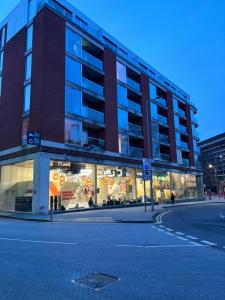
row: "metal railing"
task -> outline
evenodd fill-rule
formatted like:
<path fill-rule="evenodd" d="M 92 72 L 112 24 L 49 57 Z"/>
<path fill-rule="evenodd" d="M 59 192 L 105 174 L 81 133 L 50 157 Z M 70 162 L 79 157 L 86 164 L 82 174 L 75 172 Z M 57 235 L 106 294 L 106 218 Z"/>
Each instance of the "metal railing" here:
<path fill-rule="evenodd" d="M 188 144 L 188 143 L 181 141 L 180 145 L 182 149 L 187 150 L 189 149 Z"/>
<path fill-rule="evenodd" d="M 185 118 L 186 116 L 186 112 L 183 110 L 179 108 L 178 109 L 178 114 L 183 117 Z"/>
<path fill-rule="evenodd" d="M 168 119 L 165 117 L 161 115 L 158 115 L 157 118 L 158 121 L 163 124 L 167 125 L 168 123 Z"/>
<path fill-rule="evenodd" d="M 179 125 L 179 130 L 184 133 L 187 133 L 187 127 L 183 126 L 184 125 Z"/>
<path fill-rule="evenodd" d="M 160 153 L 160 157 L 159 155 L 160 159 L 161 160 L 166 161 L 170 161 L 171 159 L 170 154 Z"/>
<path fill-rule="evenodd" d="M 131 147 L 130 145 L 129 150 L 129 155 L 137 158 L 141 158 L 142 160 L 143 156 L 143 149 L 134 147 Z"/>
<path fill-rule="evenodd" d="M 184 159 L 183 157 L 182 161 L 182 165 L 187 166 L 191 165 L 190 164 L 190 163 L 189 159 Z"/>
<path fill-rule="evenodd" d="M 159 140 L 160 142 L 169 144 L 169 136 L 163 135 L 165 134 L 159 134 Z"/>
<path fill-rule="evenodd" d="M 155 99 L 157 102 L 158 103 L 165 107 L 167 107 L 167 103 L 166 99 L 165 99 L 161 97 Z"/>
<path fill-rule="evenodd" d="M 104 88 L 100 85 L 83 77 L 82 80 L 82 86 L 87 89 L 101 96 L 104 96 Z"/>
<path fill-rule="evenodd" d="M 127 78 L 127 82 L 128 86 L 129 86 L 133 89 L 139 92 L 140 92 L 140 84 L 132 79 L 128 77 Z"/>
<path fill-rule="evenodd" d="M 82 116 L 87 118 L 93 121 L 101 123 L 104 123 L 104 113 L 97 111 L 93 109 L 86 107 L 88 106 L 83 106 L 82 109 Z"/>
<path fill-rule="evenodd" d="M 141 113 L 141 105 L 138 104 L 130 100 L 128 100 L 128 108 L 134 110 L 136 112 Z"/>
<path fill-rule="evenodd" d="M 95 67 L 102 71 L 103 69 L 103 62 L 99 59 L 89 53 L 84 50 L 82 50 L 82 59 L 86 61 Z"/>
<path fill-rule="evenodd" d="M 138 125 L 131 123 L 129 123 L 129 131 L 136 135 L 140 136 L 144 136 L 143 135 L 142 127 Z"/>
<path fill-rule="evenodd" d="M 85 147 L 95 148 L 99 149 L 104 150 L 105 146 L 105 140 L 91 137 L 85 136 L 87 135 L 83 135 L 82 138 L 82 146 Z"/>

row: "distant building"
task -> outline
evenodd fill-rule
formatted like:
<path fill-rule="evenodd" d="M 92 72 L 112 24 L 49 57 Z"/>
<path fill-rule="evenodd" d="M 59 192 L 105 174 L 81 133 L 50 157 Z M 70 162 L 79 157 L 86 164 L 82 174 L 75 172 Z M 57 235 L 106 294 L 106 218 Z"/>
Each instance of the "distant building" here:
<path fill-rule="evenodd" d="M 211 193 L 209 192 L 216 194 L 220 193 L 225 194 L 225 133 L 222 133 L 206 140 L 199 142 L 200 151 L 201 155 L 201 162 L 203 170 L 203 179 L 205 190 L 206 192 Z"/>
<path fill-rule="evenodd" d="M 189 95 L 123 45 L 72 5 L 64 0 L 22 0 L 0 25 L 0 192 L 0 210 L 20 210 L 31 211 L 35 213 L 48 212 L 50 199 L 58 197 L 57 209 L 69 209 L 88 206 L 89 200 L 100 206 L 110 200 L 114 203 L 138 201 L 143 200 L 142 157 L 152 158 L 154 198 L 157 202 L 169 200 L 172 190 L 178 200 L 201 198 L 202 174 L 198 164 L 197 108 L 190 100 Z M 149 182 L 146 190 L 149 197 Z"/>

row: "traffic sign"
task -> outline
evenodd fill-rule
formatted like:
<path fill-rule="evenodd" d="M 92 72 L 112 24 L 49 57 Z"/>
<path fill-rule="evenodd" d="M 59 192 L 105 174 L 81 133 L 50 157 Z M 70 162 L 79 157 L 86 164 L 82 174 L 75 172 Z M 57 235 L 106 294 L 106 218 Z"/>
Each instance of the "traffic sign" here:
<path fill-rule="evenodd" d="M 152 171 L 148 171 L 147 169 L 147 171 L 143 170 L 142 176 L 143 180 L 147 181 L 148 180 L 152 181 Z"/>
<path fill-rule="evenodd" d="M 143 171 L 151 171 L 152 169 L 152 160 L 148 158 L 144 158 L 143 161 Z"/>
<path fill-rule="evenodd" d="M 41 143 L 41 136 L 40 132 L 32 132 L 28 131 L 27 134 L 27 144 L 31 145 L 35 145 L 39 146 Z"/>

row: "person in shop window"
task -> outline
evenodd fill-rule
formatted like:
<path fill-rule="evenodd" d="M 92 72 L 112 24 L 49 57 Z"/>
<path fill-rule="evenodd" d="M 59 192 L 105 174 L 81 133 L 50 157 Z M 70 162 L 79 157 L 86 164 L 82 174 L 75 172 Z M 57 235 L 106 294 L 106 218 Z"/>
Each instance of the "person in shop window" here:
<path fill-rule="evenodd" d="M 175 196 L 173 192 L 171 194 L 171 203 L 174 204 L 175 200 Z"/>
<path fill-rule="evenodd" d="M 94 203 L 92 197 L 93 196 L 91 196 L 88 202 L 88 204 L 90 208 L 93 207 L 94 207 Z"/>

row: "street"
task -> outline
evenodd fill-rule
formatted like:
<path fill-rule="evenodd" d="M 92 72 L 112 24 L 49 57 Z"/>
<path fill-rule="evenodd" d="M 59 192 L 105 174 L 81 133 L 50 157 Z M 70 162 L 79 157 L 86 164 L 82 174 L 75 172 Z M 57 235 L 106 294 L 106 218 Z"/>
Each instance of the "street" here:
<path fill-rule="evenodd" d="M 131 224 L 109 223 L 43 223 L 0 219 L 0 299 L 5 300 L 17 299 L 21 300 L 46 299 L 74 299 L 78 300 L 95 299 L 133 299 L 186 300 L 194 299 L 198 300 L 225 299 L 225 250 L 221 247 L 225 245 L 225 240 L 221 233 L 223 224 L 218 221 L 218 226 L 212 230 L 209 222 L 207 227 L 202 224 L 225 210 L 223 205 L 201 205 L 189 207 L 175 208 L 162 217 L 162 224 Z M 95 289 L 76 283 L 77 279 L 94 272 L 104 273 L 118 279 L 101 289 Z M 220 248 L 186 237 L 194 234 L 202 240 L 220 244 Z"/>

